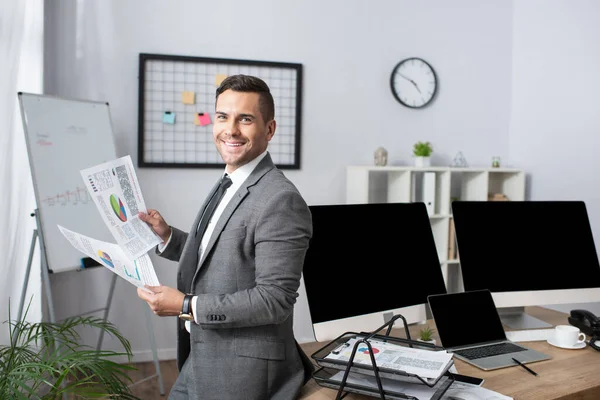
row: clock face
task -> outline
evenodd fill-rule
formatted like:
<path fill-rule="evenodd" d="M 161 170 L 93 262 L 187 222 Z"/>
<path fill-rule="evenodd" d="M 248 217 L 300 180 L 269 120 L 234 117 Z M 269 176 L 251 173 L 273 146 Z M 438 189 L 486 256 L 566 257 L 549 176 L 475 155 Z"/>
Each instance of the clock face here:
<path fill-rule="evenodd" d="M 395 98 L 403 105 L 412 108 L 422 108 L 429 104 L 433 99 L 437 90 L 437 78 L 434 70 L 427 62 L 419 58 L 408 58 L 398 63 L 392 72 L 390 82 L 392 92 Z"/>

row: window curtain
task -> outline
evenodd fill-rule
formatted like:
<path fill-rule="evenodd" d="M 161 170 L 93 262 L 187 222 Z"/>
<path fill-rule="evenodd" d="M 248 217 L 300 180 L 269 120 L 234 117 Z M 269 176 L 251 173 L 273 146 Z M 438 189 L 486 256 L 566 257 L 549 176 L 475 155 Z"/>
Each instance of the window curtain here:
<path fill-rule="evenodd" d="M 41 93 L 43 78 L 43 20 L 44 0 L 1 0 L 0 6 L 0 189 L 0 343 L 9 344 L 8 324 L 2 323 L 9 319 L 9 302 L 11 319 L 16 319 L 23 289 L 33 232 L 36 227 L 35 219 L 30 214 L 35 211 L 36 205 L 17 93 L 22 92 Z M 43 299 L 42 298 L 39 244 L 32 259 L 31 270 L 24 303 L 24 311 L 30 305 L 27 319 L 31 321 L 41 321 Z"/>

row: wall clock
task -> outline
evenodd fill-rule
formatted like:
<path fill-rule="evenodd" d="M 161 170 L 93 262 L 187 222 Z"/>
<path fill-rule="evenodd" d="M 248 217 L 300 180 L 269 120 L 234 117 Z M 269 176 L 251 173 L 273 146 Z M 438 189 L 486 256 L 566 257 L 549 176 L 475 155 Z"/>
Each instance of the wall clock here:
<path fill-rule="evenodd" d="M 412 57 L 403 60 L 398 63 L 393 70 L 390 79 L 390 84 L 392 92 L 397 101 L 403 105 L 410 108 L 422 108 L 428 105 L 433 99 L 437 90 L 437 77 L 434 70 L 430 64 L 421 58 Z"/>

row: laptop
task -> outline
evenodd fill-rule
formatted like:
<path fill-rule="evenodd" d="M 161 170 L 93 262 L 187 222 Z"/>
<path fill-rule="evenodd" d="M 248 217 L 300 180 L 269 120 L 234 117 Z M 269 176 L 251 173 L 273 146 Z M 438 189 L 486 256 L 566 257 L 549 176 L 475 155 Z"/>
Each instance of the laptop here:
<path fill-rule="evenodd" d="M 514 358 L 525 364 L 551 359 L 551 356 L 512 342 L 507 338 L 491 293 L 488 289 L 444 294 L 428 295 L 428 301 L 430 309 L 442 346 L 456 357 L 483 370 L 492 370 L 519 365 L 512 359 Z"/>

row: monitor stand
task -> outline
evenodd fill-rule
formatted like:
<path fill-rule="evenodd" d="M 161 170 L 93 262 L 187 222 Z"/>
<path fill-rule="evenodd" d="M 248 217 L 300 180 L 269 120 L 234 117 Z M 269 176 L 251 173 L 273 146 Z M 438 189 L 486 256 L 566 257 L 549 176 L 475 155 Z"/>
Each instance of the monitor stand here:
<path fill-rule="evenodd" d="M 527 315 L 524 307 L 510 307 L 506 308 L 499 308 L 498 312 L 502 323 L 507 326 L 513 329 L 532 329 L 553 327 L 552 325 L 534 317 Z"/>

